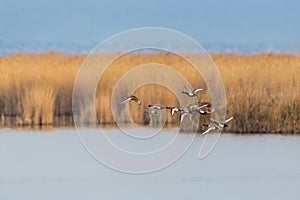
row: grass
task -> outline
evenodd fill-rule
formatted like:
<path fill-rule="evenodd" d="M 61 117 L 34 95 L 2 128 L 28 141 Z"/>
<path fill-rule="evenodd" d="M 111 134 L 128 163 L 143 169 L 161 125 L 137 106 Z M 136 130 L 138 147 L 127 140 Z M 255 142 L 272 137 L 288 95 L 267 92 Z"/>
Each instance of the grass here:
<path fill-rule="evenodd" d="M 242 55 L 211 55 L 217 65 L 223 77 L 227 95 L 227 108 L 228 116 L 234 115 L 235 117 L 227 131 L 243 133 L 270 133 L 300 133 L 300 56 L 294 55 L 272 54 Z M 79 68 L 85 57 L 84 55 L 67 55 L 59 53 L 52 52 L 40 54 L 18 54 L 0 57 L 0 120 L 1 126 L 27 126 L 56 125 L 57 123 L 72 116 L 72 93 L 74 81 Z M 158 63 L 170 66 L 187 78 L 193 87 L 205 87 L 204 81 L 191 67 L 189 63 L 175 55 L 163 53 L 155 54 L 134 54 L 123 56 L 111 64 L 100 81 L 97 89 L 95 98 L 97 103 L 95 106 L 98 119 L 100 123 L 115 123 L 110 108 L 110 96 L 116 84 L 122 75 L 137 66 L 148 63 Z M 135 94 L 144 100 L 143 105 L 138 107 L 134 103 L 130 103 L 130 112 L 134 121 L 141 124 L 150 120 L 143 113 L 145 107 L 151 103 L 170 105 L 176 106 L 178 103 L 173 93 L 164 87 L 150 84 L 136 90 Z M 178 124 L 178 115 L 174 119 L 168 114 L 167 120 L 168 124 Z M 209 102 L 209 94 L 205 91 L 201 96 L 201 100 Z M 85 113 L 82 117 L 82 121 L 90 121 Z M 143 79 L 142 75 L 136 79 Z"/>
<path fill-rule="evenodd" d="M 213 57 L 220 68 L 224 78 L 224 82 L 227 89 L 228 110 L 230 114 L 234 115 L 236 118 L 232 124 L 230 130 L 234 132 L 268 132 L 295 133 L 300 131 L 299 105 L 300 85 L 299 79 L 300 65 L 300 56 L 283 55 L 263 54 L 264 55 L 242 56 L 234 56 L 230 55 L 224 56 L 221 55 Z M 223 62 L 226 60 L 234 60 L 234 62 Z"/>

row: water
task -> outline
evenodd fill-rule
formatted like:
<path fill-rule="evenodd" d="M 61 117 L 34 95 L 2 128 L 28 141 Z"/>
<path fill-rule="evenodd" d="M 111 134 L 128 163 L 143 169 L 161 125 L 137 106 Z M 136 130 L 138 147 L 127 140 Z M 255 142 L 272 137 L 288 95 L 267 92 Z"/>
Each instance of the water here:
<path fill-rule="evenodd" d="M 296 0 L 292 0 L 287 3 L 283 0 L 237 0 L 219 1 L 215 0 L 209 1 L 205 0 L 195 1 L 175 1 L 171 0 L 142 2 L 135 0 L 117 2 L 108 0 L 100 1 L 95 0 L 83 1 L 76 0 L 62 2 L 58 0 L 24 1 L 20 2 L 16 0 L 6 1 L 2 0 L 0 10 L 0 54 L 4 55 L 17 52 L 37 52 L 54 50 L 69 53 L 87 53 L 100 42 L 112 35 L 132 28 L 150 26 L 169 28 L 177 30 L 186 34 L 195 39 L 211 52 L 255 53 L 260 52 L 279 52 L 300 53 L 300 16 L 299 12 L 300 2 Z"/>
<path fill-rule="evenodd" d="M 57 129 L 50 132 L 28 131 L 11 131 L 7 129 L 0 131 L 0 199 L 87 199 L 181 199 L 268 199 L 272 200 L 281 199 L 300 199 L 300 162 L 299 158 L 300 146 L 300 137 L 294 136 L 270 135 L 245 135 L 223 134 L 213 152 L 205 160 L 198 160 L 197 155 L 203 137 L 197 137 L 190 149 L 179 160 L 169 167 L 154 173 L 139 175 L 124 174 L 110 169 L 101 164 L 90 156 L 80 142 L 74 129 Z M 115 133 L 113 128 L 110 133 Z M 165 132 L 166 136 L 171 133 Z"/>

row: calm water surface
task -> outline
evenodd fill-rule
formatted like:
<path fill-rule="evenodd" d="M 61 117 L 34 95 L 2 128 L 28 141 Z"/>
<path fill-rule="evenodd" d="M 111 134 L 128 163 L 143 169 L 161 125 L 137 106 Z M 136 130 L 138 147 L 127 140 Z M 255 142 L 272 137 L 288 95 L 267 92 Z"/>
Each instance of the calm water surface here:
<path fill-rule="evenodd" d="M 104 166 L 90 156 L 80 142 L 75 130 L 69 129 L 59 129 L 49 132 L 33 132 L 12 131 L 8 129 L 0 130 L 0 199 L 73 199 L 193 199 L 300 199 L 300 161 L 299 157 L 300 147 L 300 137 L 294 136 L 270 135 L 248 135 L 244 136 L 231 134 L 223 134 L 212 153 L 202 161 L 196 157 L 203 137 L 197 137 L 190 149 L 172 166 L 154 173 L 139 175 L 133 175 L 117 172 Z M 114 134 L 117 130 L 108 130 Z M 166 138 L 171 132 L 165 132 Z"/>

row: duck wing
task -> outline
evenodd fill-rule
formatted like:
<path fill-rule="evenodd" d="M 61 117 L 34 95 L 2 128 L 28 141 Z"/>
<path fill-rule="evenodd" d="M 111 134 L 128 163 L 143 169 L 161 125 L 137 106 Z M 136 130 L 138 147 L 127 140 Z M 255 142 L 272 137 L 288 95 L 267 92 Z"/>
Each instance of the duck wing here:
<path fill-rule="evenodd" d="M 186 85 L 185 88 L 186 91 L 188 92 L 192 92 L 193 90 L 193 89 Z"/>
<path fill-rule="evenodd" d="M 126 97 L 124 97 L 122 101 L 121 100 L 120 104 L 123 104 L 131 100 L 133 98 L 130 96 Z"/>
<path fill-rule="evenodd" d="M 216 130 L 215 129 L 214 127 L 209 127 L 207 130 L 200 134 L 200 135 L 204 135 L 212 131 L 212 130 Z"/>
<path fill-rule="evenodd" d="M 201 88 L 198 88 L 194 90 L 194 93 L 196 93 L 200 91 L 205 90 Z"/>
<path fill-rule="evenodd" d="M 226 122 L 224 123 L 227 123 L 233 119 L 234 117 L 233 116 L 228 119 L 224 121 Z"/>

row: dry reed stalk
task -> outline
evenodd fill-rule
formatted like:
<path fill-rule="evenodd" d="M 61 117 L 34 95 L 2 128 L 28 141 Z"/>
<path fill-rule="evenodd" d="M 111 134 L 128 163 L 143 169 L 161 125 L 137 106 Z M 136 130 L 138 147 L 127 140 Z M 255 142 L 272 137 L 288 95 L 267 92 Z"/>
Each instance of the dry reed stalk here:
<path fill-rule="evenodd" d="M 246 55 L 211 55 L 219 68 L 222 75 L 227 93 L 227 104 L 228 116 L 232 115 L 236 116 L 227 131 L 238 132 L 280 132 L 291 133 L 300 132 L 300 104 L 299 100 L 300 92 L 300 56 L 294 55 L 270 54 Z M 85 56 L 71 56 L 53 52 L 41 54 L 18 54 L 0 58 L 0 107 L 1 123 L 5 125 L 4 121 L 14 118 L 20 119 L 22 124 L 53 124 L 53 117 L 72 116 L 72 90 L 76 74 Z M 165 53 L 155 54 L 135 54 L 122 56 L 110 65 L 99 82 L 95 98 L 96 105 L 92 109 L 96 109 L 97 117 L 100 123 L 113 123 L 114 121 L 110 108 L 111 104 L 111 94 L 117 82 L 123 74 L 137 66 L 149 63 L 158 63 L 171 66 L 189 80 L 193 87 L 206 87 L 203 79 L 192 69 L 191 65 L 179 56 Z M 143 114 L 144 107 L 149 103 L 154 103 L 170 105 L 178 105 L 174 95 L 165 88 L 149 85 L 138 89 L 135 94 L 146 100 L 142 108 L 130 103 L 132 118 L 140 124 L 145 120 Z M 200 96 L 202 101 L 209 101 L 209 95 L 207 92 Z M 168 123 L 179 123 L 176 119 L 168 116 Z M 90 120 L 88 115 L 82 114 L 85 121 L 96 121 L 96 119 Z M 88 110 L 81 113 L 90 112 Z"/>

